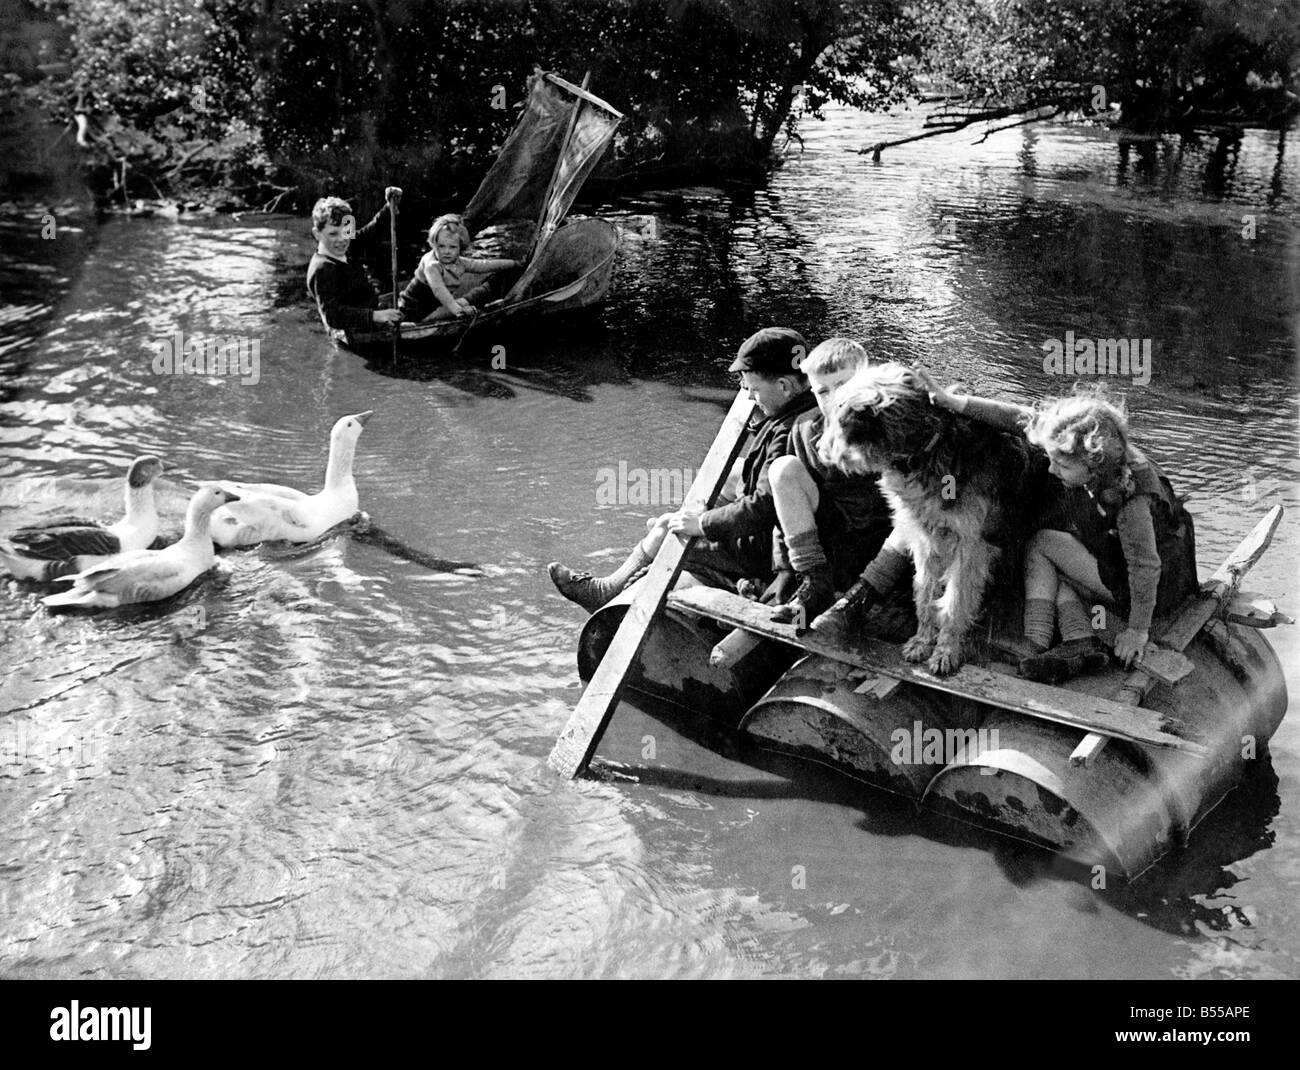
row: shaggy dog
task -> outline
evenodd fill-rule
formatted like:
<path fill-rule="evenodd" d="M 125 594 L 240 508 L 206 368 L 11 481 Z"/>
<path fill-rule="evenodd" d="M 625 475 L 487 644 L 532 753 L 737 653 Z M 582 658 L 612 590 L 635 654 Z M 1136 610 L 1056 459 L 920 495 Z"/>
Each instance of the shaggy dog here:
<path fill-rule="evenodd" d="M 906 541 L 915 566 L 915 601 L 919 631 L 902 646 L 907 661 L 926 661 L 933 674 L 947 675 L 961 666 L 964 640 L 983 609 L 984 597 L 1000 558 L 1016 568 L 1047 488 L 1047 461 L 1020 437 L 930 404 L 927 392 L 908 369 L 896 363 L 865 366 L 838 390 L 818 449 L 824 462 L 854 474 L 880 473 L 880 488 L 890 504 L 896 529 Z"/>

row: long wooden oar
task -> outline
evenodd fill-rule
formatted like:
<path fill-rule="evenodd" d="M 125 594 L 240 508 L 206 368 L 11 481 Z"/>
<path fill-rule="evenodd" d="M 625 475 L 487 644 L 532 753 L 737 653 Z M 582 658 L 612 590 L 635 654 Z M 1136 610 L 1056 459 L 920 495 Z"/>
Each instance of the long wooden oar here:
<path fill-rule="evenodd" d="M 629 673 L 637 659 L 650 629 L 682 567 L 684 556 L 693 540 L 666 537 L 604 656 L 550 754 L 549 764 L 566 778 L 576 777 L 585 769 L 618 704 Z M 694 481 L 683 506 L 683 511 L 699 511 L 711 505 L 722 487 L 743 444 L 753 405 L 745 390 L 739 391 Z"/>
<path fill-rule="evenodd" d="M 393 308 L 397 309 L 399 296 L 398 285 L 397 217 L 398 213 L 397 199 L 395 198 L 389 203 L 390 219 L 390 252 Z M 395 363 L 398 356 L 398 345 L 400 334 L 400 319 L 392 324 L 392 358 Z"/>

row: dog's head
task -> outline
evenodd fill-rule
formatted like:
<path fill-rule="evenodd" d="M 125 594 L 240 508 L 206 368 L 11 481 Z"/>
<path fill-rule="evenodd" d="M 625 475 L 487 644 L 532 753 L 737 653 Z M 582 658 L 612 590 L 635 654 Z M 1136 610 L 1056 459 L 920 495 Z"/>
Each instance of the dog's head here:
<path fill-rule="evenodd" d="M 822 462 L 854 475 L 884 472 L 887 468 L 900 466 L 934 440 L 941 423 L 941 416 L 931 405 L 927 394 L 910 370 L 902 365 L 891 362 L 864 366 L 836 391 L 818 448 Z"/>

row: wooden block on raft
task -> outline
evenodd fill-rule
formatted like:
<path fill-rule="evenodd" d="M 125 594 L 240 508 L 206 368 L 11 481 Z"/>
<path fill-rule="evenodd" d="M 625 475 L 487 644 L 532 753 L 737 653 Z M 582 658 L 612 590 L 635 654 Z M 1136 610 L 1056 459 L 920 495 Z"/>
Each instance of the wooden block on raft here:
<path fill-rule="evenodd" d="M 1149 644 L 1144 652 L 1140 665 L 1143 670 L 1167 686 L 1174 686 L 1192 672 L 1195 666 L 1193 662 L 1181 653 Z"/>
<path fill-rule="evenodd" d="M 937 676 L 903 659 L 899 645 L 861 637 L 840 643 L 831 641 L 810 630 L 797 634 L 793 626 L 770 621 L 769 607 L 758 605 L 726 591 L 700 586 L 670 593 L 667 603 L 677 610 L 715 620 L 886 676 L 1034 717 L 1147 744 L 1207 755 L 1205 746 L 1171 732 L 1164 717 L 1157 712 L 1095 696 L 1035 683 L 967 664 L 950 676 Z"/>
<path fill-rule="evenodd" d="M 871 675 L 866 678 L 854 689 L 854 693 L 870 695 L 878 701 L 886 700 L 901 684 L 900 680 L 891 677 L 876 675 Z"/>
<path fill-rule="evenodd" d="M 1069 765 L 1074 766 L 1092 767 L 1097 756 L 1109 741 L 1109 737 L 1096 733 L 1087 733 L 1069 756 Z"/>
<path fill-rule="evenodd" d="M 711 666 L 719 669 L 730 670 L 762 643 L 761 637 L 740 629 L 734 629 L 713 647 L 709 660 Z"/>

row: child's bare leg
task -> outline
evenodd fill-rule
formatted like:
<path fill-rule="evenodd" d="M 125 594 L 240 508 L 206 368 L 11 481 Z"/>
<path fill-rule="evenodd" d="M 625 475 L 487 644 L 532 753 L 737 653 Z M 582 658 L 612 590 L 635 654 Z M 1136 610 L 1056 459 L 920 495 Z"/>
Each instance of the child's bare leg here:
<path fill-rule="evenodd" d="M 820 498 L 819 489 L 805 467 L 796 457 L 787 455 L 773 461 L 769 470 L 769 476 L 777 516 L 788 545 L 796 537 L 807 534 L 816 535 L 815 514 Z"/>
<path fill-rule="evenodd" d="M 1069 580 L 1077 592 L 1084 596 L 1107 602 L 1113 601 L 1113 597 L 1101 579 L 1096 560 L 1080 540 L 1068 533 L 1052 530 L 1041 530 L 1032 537 L 1026 555 L 1026 595 L 1030 596 L 1031 572 L 1031 555 L 1034 560 L 1034 568 L 1046 568 L 1038 562 L 1045 562 L 1051 566 L 1052 571 Z M 1055 598 L 1057 582 L 1054 577 L 1051 587 L 1051 597 Z"/>
<path fill-rule="evenodd" d="M 805 627 L 834 601 L 834 590 L 826 556 L 818 538 L 815 516 L 820 497 L 819 489 L 804 465 L 794 456 L 784 456 L 773 461 L 769 475 L 777 517 L 784 537 L 791 565 L 801 579 L 800 585 L 788 602 L 773 611 L 772 620 L 793 621 Z"/>
<path fill-rule="evenodd" d="M 1024 629 L 1026 639 L 1039 650 L 1045 650 L 1050 646 L 1056 620 L 1056 605 L 1062 577 L 1068 578 L 1075 587 L 1090 596 L 1110 601 L 1111 597 L 1100 577 L 1095 559 L 1078 539 L 1066 532 L 1045 529 L 1036 532 L 1027 545 L 1025 553 L 1025 606 Z"/>
<path fill-rule="evenodd" d="M 667 513 L 646 521 L 647 533 L 638 544 L 643 555 L 652 560 L 657 554 L 668 532 L 668 522 L 672 514 Z"/>
<path fill-rule="evenodd" d="M 740 499 L 743 481 L 743 471 L 744 457 L 736 459 L 718 495 L 719 502 L 730 502 Z"/>

